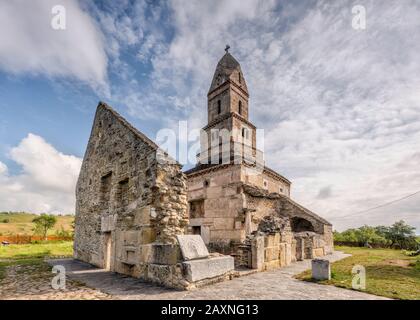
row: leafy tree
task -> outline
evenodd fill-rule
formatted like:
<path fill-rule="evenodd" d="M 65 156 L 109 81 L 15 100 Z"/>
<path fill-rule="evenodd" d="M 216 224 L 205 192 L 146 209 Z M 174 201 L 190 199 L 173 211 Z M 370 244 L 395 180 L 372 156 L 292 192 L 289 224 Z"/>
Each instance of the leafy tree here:
<path fill-rule="evenodd" d="M 391 242 L 391 247 L 394 246 L 401 248 L 408 249 L 415 249 L 419 246 L 416 240 L 415 228 L 409 225 L 402 220 L 396 222 L 391 226 L 389 228 L 386 234 L 386 238 Z"/>
<path fill-rule="evenodd" d="M 365 225 L 355 230 L 355 232 L 357 240 L 359 243 L 367 244 L 368 243 L 386 243 L 386 238 L 377 233 L 376 227 L 372 227 Z"/>
<path fill-rule="evenodd" d="M 353 242 L 359 242 L 356 233 L 356 229 L 348 229 L 342 233 L 342 235 L 344 239 L 344 241 Z"/>
<path fill-rule="evenodd" d="M 34 228 L 35 233 L 43 235 L 44 239 L 47 240 L 47 233 L 49 229 L 53 228 L 57 221 L 56 217 L 54 215 L 42 214 L 41 215 L 33 219 L 32 222 L 35 223 L 35 230 Z"/>

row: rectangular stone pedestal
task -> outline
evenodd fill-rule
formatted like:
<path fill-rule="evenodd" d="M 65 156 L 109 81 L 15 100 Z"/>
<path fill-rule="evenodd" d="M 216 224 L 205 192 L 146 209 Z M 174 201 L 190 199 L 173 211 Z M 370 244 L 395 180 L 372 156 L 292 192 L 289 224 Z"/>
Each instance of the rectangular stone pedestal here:
<path fill-rule="evenodd" d="M 220 257 L 211 257 L 203 259 L 187 261 L 183 262 L 185 270 L 185 275 L 187 280 L 191 282 L 195 282 L 200 280 L 212 278 L 226 274 L 234 269 L 234 258 L 230 256 L 224 256 Z"/>
<path fill-rule="evenodd" d="M 313 259 L 312 262 L 312 278 L 316 280 L 330 280 L 331 278 L 331 270 L 330 263 L 328 260 L 320 259 Z"/>

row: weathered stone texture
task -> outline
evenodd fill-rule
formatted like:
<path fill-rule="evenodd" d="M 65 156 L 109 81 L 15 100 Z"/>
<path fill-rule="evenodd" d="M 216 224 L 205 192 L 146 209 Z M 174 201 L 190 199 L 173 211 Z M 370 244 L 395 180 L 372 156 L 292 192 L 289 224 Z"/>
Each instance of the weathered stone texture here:
<path fill-rule="evenodd" d="M 312 278 L 316 280 L 331 280 L 331 271 L 330 262 L 329 260 L 321 259 L 313 259 L 312 262 Z"/>
<path fill-rule="evenodd" d="M 188 223 L 186 193 L 186 181 L 180 165 L 176 163 L 159 163 L 158 158 L 158 148 L 152 141 L 132 127 L 114 111 L 105 104 L 100 103 L 97 110 L 93 128 L 77 185 L 76 196 L 75 257 L 104 268 L 109 260 L 109 268 L 115 271 L 139 276 L 146 275 L 146 264 L 151 258 L 146 255 L 146 245 L 153 243 L 166 244 L 177 244 L 176 236 L 185 232 Z"/>
<path fill-rule="evenodd" d="M 210 279 L 231 272 L 234 268 L 234 258 L 229 256 L 218 256 L 214 257 L 210 257 L 209 259 L 203 259 L 187 261 L 183 262 L 186 274 L 187 281 L 194 282 L 205 279 Z"/>
<path fill-rule="evenodd" d="M 177 237 L 179 244 L 180 249 L 183 257 L 185 261 L 205 258 L 209 256 L 208 250 L 204 243 L 204 242 L 200 235 L 178 235 Z"/>

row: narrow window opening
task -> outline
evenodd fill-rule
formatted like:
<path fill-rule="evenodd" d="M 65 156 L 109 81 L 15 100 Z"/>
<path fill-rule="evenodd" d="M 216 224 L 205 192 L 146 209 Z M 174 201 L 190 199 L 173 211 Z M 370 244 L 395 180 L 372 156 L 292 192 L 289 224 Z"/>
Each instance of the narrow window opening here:
<path fill-rule="evenodd" d="M 266 190 L 267 188 L 268 190 L 268 183 L 265 179 L 263 182 L 263 185 Z"/>
<path fill-rule="evenodd" d="M 120 205 L 125 206 L 128 204 L 129 200 L 129 180 L 128 178 L 119 182 L 118 198 Z"/>
<path fill-rule="evenodd" d="M 192 229 L 192 234 L 197 235 L 201 235 L 201 226 L 193 226 Z"/>
<path fill-rule="evenodd" d="M 217 102 L 218 112 L 219 115 L 221 112 L 221 102 L 219 99 Z"/>
<path fill-rule="evenodd" d="M 241 83 L 241 73 L 239 73 L 238 76 L 239 83 Z"/>
<path fill-rule="evenodd" d="M 239 101 L 239 106 L 238 107 L 240 116 L 242 113 L 242 103 L 243 102 Z"/>
<path fill-rule="evenodd" d="M 110 199 L 111 186 L 112 178 L 112 172 L 110 172 L 102 177 L 101 176 L 101 181 L 100 192 L 101 202 L 105 205 L 107 205 Z"/>

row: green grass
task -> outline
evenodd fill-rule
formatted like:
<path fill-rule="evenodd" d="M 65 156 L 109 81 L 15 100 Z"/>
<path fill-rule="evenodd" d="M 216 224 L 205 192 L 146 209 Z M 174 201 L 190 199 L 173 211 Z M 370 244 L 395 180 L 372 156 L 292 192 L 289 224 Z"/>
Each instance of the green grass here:
<path fill-rule="evenodd" d="M 21 212 L 22 213 L 8 213 L 0 212 L 0 234 L 5 236 L 9 235 L 22 234 L 32 235 L 35 226 L 32 220 L 38 216 L 34 214 Z M 66 231 L 71 231 L 71 224 L 75 217 L 71 215 L 63 215 L 61 216 L 57 216 L 57 222 L 53 229 L 49 230 L 48 235 L 54 235 L 56 231 L 62 228 Z"/>
<path fill-rule="evenodd" d="M 352 289 L 352 268 L 356 265 L 361 265 L 365 267 L 366 271 L 366 288 L 365 292 L 377 295 L 398 299 L 420 299 L 420 264 L 419 257 L 409 257 L 399 250 L 387 249 L 373 249 L 353 247 L 336 247 L 335 249 L 352 254 L 352 256 L 336 262 L 332 264 L 332 279 L 329 281 L 321 281 L 319 283 L 333 285 L 349 289 Z M 302 280 L 311 281 L 311 271 L 309 270 L 298 275 L 297 278 Z"/>
<path fill-rule="evenodd" d="M 73 243 L 72 241 L 61 241 L 53 242 L 44 242 L 37 244 L 14 244 L 0 247 L 0 259 L 25 259 L 42 258 L 48 256 L 71 256 L 73 251 L 72 247 Z"/>
<path fill-rule="evenodd" d="M 36 265 L 43 264 L 46 257 L 70 257 L 73 253 L 73 241 L 59 241 L 53 242 L 47 242 L 36 244 L 18 244 L 14 245 L 0 246 L 0 280 L 5 277 L 5 271 L 7 266 L 14 265 Z"/>

